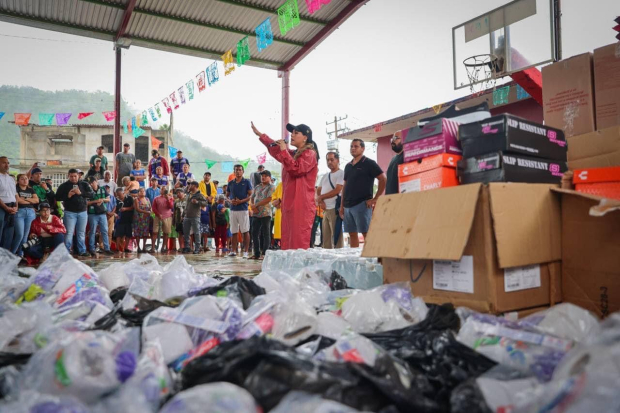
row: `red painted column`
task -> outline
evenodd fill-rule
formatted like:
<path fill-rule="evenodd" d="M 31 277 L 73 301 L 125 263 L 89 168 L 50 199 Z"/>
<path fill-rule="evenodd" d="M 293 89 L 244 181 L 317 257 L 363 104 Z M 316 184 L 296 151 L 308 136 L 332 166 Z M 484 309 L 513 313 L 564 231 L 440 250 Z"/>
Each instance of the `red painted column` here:
<path fill-rule="evenodd" d="M 121 110 L 121 49 L 118 45 L 115 50 L 116 56 L 115 86 L 115 96 L 114 109 L 116 114 L 114 122 L 114 139 L 113 144 L 114 158 L 117 153 L 121 152 L 121 137 L 120 132 L 121 130 L 120 126 Z M 114 179 L 117 179 L 116 175 Z M 116 162 L 115 167 L 116 169 Z"/>
<path fill-rule="evenodd" d="M 288 141 L 288 132 L 285 126 L 289 123 L 290 107 L 290 71 L 287 70 L 283 71 L 279 71 L 278 75 L 282 80 L 282 135 L 281 139 Z"/>

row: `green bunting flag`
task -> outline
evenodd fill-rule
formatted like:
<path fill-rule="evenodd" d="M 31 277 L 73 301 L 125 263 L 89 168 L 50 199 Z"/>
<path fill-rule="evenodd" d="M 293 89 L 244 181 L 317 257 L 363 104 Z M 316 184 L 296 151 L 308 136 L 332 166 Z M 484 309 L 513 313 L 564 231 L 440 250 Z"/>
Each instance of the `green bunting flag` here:
<path fill-rule="evenodd" d="M 237 43 L 237 65 L 240 66 L 244 65 L 250 58 L 250 48 L 249 43 L 248 37 L 247 35 Z"/>
<path fill-rule="evenodd" d="M 134 138 L 138 138 L 138 137 L 142 136 L 142 135 L 145 131 L 139 127 L 135 127 L 137 128 L 132 128 L 132 133 Z"/>
<path fill-rule="evenodd" d="M 55 114 L 41 113 L 39 113 L 39 124 L 41 125 L 48 126 L 52 125 Z"/>
<path fill-rule="evenodd" d="M 251 161 L 251 158 L 248 158 L 248 159 L 240 161 L 239 162 L 242 166 L 243 164 L 244 169 L 247 169 L 248 166 Z"/>
<path fill-rule="evenodd" d="M 148 122 L 147 111 L 143 111 L 142 114 L 141 125 L 148 125 Z"/>
<path fill-rule="evenodd" d="M 209 160 L 205 159 L 205 163 L 207 167 L 207 169 L 211 169 L 217 162 L 218 161 Z"/>
<path fill-rule="evenodd" d="M 493 104 L 495 105 L 508 104 L 509 102 L 509 98 L 510 86 L 506 86 L 501 88 L 496 89 L 493 93 Z"/>

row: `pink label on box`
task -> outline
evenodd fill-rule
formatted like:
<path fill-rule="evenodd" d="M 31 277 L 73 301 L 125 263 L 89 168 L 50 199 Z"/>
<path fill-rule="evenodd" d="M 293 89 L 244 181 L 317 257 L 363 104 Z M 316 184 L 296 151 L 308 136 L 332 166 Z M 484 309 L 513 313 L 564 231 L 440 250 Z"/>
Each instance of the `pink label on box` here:
<path fill-rule="evenodd" d="M 441 134 L 442 135 L 427 138 L 404 144 L 404 158 L 405 162 L 409 162 L 435 155 L 444 153 L 461 154 L 462 152 L 456 139 L 453 135 L 449 135 Z"/>

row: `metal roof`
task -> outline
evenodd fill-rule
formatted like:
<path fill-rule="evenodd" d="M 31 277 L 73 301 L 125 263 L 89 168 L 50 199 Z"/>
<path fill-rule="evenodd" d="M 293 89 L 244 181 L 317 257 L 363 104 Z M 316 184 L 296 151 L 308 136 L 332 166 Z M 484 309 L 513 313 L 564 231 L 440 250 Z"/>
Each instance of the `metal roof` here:
<path fill-rule="evenodd" d="M 369 0 L 332 0 L 313 14 L 308 13 L 305 0 L 298 0 L 300 19 L 299 25 L 282 36 L 279 29 L 277 9 L 286 0 L 0 0 L 0 21 L 29 26 L 110 41 L 120 40 L 118 44 L 128 44 L 143 47 L 218 60 L 227 51 L 232 49 L 235 56 L 237 42 L 247 35 L 250 39 L 251 59 L 245 64 L 271 69 L 290 70 L 343 22 Z M 273 44 L 259 53 L 256 47 L 256 27 L 269 17 L 275 39 Z"/>

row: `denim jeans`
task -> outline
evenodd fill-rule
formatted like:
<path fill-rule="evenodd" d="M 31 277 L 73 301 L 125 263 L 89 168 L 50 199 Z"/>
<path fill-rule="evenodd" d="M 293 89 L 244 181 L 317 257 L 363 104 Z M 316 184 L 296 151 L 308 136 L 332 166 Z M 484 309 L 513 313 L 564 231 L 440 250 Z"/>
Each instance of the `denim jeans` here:
<path fill-rule="evenodd" d="M 5 248 L 3 249 L 11 250 L 13 238 L 14 230 L 14 224 L 12 225 L 5 221 L 7 218 L 8 213 L 4 209 L 0 208 L 0 247 Z"/>
<path fill-rule="evenodd" d="M 64 223 L 66 228 L 65 245 L 71 254 L 72 250 L 73 234 L 77 232 L 77 245 L 78 253 L 86 253 L 85 236 L 85 232 L 88 218 L 86 210 L 78 213 L 69 211 L 64 211 Z"/>
<path fill-rule="evenodd" d="M 269 216 L 260 218 L 258 217 L 253 217 L 252 228 L 252 233 L 254 256 L 256 257 L 260 257 L 262 252 L 263 256 L 269 247 L 271 234 L 270 235 L 271 217 Z"/>
<path fill-rule="evenodd" d="M 15 218 L 15 222 L 13 239 L 11 247 L 11 252 L 18 255 L 22 255 L 22 244 L 26 242 L 28 238 L 32 221 L 37 217 L 33 208 L 19 208 Z"/>
<path fill-rule="evenodd" d="M 192 229 L 194 233 L 194 251 L 200 251 L 200 242 L 201 238 L 200 229 L 200 217 L 193 218 L 189 218 L 185 217 L 183 221 L 183 231 L 185 243 L 185 248 L 189 248 L 190 242 L 190 233 Z"/>
<path fill-rule="evenodd" d="M 52 237 L 42 238 L 42 242 L 37 245 L 33 246 L 25 251 L 25 254 L 33 258 L 38 259 L 43 258 L 44 254 L 46 248 L 53 250 L 58 246 L 64 243 L 64 234 L 54 234 Z"/>
<path fill-rule="evenodd" d="M 97 228 L 99 226 L 101 239 L 103 240 L 104 250 L 109 251 L 110 249 L 108 233 L 108 221 L 107 216 L 104 212 L 103 214 L 88 214 L 89 236 L 89 248 L 92 253 L 96 252 L 95 251 L 95 236 Z"/>

